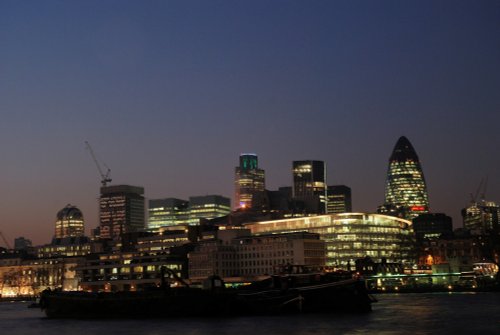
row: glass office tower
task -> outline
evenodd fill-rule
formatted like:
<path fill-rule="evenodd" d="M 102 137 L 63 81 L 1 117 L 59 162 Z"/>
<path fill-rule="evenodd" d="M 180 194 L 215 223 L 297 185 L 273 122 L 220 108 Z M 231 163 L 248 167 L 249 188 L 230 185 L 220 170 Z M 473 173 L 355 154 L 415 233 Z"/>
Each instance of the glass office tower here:
<path fill-rule="evenodd" d="M 327 200 L 326 167 L 324 161 L 308 160 L 302 161 L 293 161 L 293 199 L 304 202 L 305 209 L 308 214 L 325 214 L 327 210 L 326 206 Z"/>
<path fill-rule="evenodd" d="M 261 209 L 265 204 L 265 175 L 264 170 L 258 168 L 258 159 L 256 154 L 240 154 L 240 162 L 239 166 L 235 168 L 235 209 Z"/>
<path fill-rule="evenodd" d="M 385 213 L 411 220 L 421 214 L 429 212 L 429 203 L 426 185 L 419 159 L 413 147 L 407 138 L 403 136 L 398 140 L 390 157 L 385 190 L 385 203 L 382 207 L 381 213 Z"/>

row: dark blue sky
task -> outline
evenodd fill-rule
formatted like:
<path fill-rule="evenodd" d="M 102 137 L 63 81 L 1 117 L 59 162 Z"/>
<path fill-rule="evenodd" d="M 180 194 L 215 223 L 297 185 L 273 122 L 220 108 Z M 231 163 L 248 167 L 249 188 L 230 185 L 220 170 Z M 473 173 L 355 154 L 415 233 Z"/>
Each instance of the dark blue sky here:
<path fill-rule="evenodd" d="M 372 212 L 383 200 L 387 161 L 399 136 L 407 136 L 419 154 L 428 185 L 431 210 L 452 215 L 456 227 L 461 226 L 460 209 L 465 206 L 483 178 L 488 177 L 487 199 L 500 202 L 500 1 L 103 1 L 4 1 L 0 2 L 0 182 L 3 187 L 0 197 L 0 230 L 11 239 L 23 235 L 39 243 L 50 242 L 56 213 L 69 202 L 82 209 L 89 230 L 98 224 L 99 175 L 83 142 L 88 139 L 98 156 L 112 169 L 113 182 L 145 186 L 147 198 L 216 194 L 233 197 L 234 168 L 241 152 L 257 152 L 261 169 L 265 169 L 268 189 L 291 185 L 291 161 L 314 158 L 328 162 L 328 184 L 346 184 L 352 188 L 354 210 Z"/>

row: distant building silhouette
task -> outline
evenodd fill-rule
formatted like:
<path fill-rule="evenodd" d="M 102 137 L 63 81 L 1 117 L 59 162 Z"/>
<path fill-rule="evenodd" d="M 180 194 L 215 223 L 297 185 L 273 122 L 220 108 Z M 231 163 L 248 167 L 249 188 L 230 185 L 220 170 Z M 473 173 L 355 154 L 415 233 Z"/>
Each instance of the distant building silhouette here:
<path fill-rule="evenodd" d="M 300 201 L 304 203 L 305 210 L 307 213 L 318 214 L 322 214 L 326 213 L 327 194 L 326 193 L 326 166 L 323 161 L 309 160 L 305 160 L 301 161 L 294 161 L 292 170 L 293 174 L 293 197 L 295 201 Z"/>
<path fill-rule="evenodd" d="M 60 210 L 57 214 L 55 226 L 55 233 L 54 237 L 57 238 L 75 237 L 84 236 L 84 220 L 82 212 L 75 206 L 69 204 Z"/>
<path fill-rule="evenodd" d="M 235 168 L 235 209 L 262 209 L 266 202 L 265 199 L 265 173 L 263 169 L 258 168 L 258 157 L 254 154 L 241 154 L 239 160 L 239 166 Z"/>
<path fill-rule="evenodd" d="M 327 213 L 330 214 L 343 213 L 352 212 L 352 207 L 351 190 L 348 186 L 342 185 L 336 185 L 334 186 L 328 186 L 327 191 Z"/>
<path fill-rule="evenodd" d="M 453 235 L 452 218 L 442 213 L 429 213 L 425 214 L 422 214 L 412 220 L 412 227 L 417 239 L 419 242 L 425 239 L 435 239 L 449 237 Z"/>
<path fill-rule="evenodd" d="M 398 140 L 390 157 L 387 175 L 385 191 L 385 203 L 379 207 L 379 213 L 401 217 L 410 220 L 421 214 L 429 213 L 429 204 L 427 190 L 424 176 L 419 159 L 413 147 L 407 138 L 402 135 Z"/>

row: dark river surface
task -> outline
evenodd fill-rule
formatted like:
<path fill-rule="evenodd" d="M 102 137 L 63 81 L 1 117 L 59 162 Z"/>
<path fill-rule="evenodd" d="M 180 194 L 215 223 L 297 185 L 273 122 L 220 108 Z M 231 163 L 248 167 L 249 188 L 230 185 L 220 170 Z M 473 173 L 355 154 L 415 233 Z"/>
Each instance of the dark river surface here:
<path fill-rule="evenodd" d="M 325 334 L 500 334 L 500 293 L 434 293 L 420 294 L 388 294 L 375 296 L 380 301 L 373 305 L 373 312 L 364 314 L 316 314 L 285 316 L 239 317 L 233 318 L 190 318 L 131 320 L 58 320 L 46 319 L 39 309 L 27 309 L 28 302 L 0 302 L 0 335 L 29 335 L 33 334 L 48 335 L 96 335 L 115 334 L 154 335 L 158 334 L 185 335 L 204 334 L 221 335 L 280 334 L 286 335 L 301 334 L 327 335 Z"/>

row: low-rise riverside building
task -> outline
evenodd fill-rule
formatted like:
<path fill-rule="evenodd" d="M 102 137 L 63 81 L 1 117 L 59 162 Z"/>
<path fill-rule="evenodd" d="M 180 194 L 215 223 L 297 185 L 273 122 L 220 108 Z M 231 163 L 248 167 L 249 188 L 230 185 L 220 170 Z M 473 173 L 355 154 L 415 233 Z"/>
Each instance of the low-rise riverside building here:
<path fill-rule="evenodd" d="M 80 280 L 80 289 L 93 292 L 106 291 L 133 291 L 161 285 L 161 268 L 164 267 L 173 271 L 175 275 L 181 278 L 187 278 L 187 269 L 186 258 L 183 252 L 176 253 L 172 250 L 169 252 L 154 254 L 135 252 L 129 252 L 95 255 L 90 257 L 80 266 L 76 269 Z"/>
<path fill-rule="evenodd" d="M 257 279 L 261 276 L 273 275 L 277 267 L 290 265 L 325 266 L 325 246 L 324 241 L 320 240 L 317 234 L 302 232 L 287 234 L 280 234 L 260 236 L 251 236 L 248 229 L 219 230 L 217 238 L 197 243 L 194 251 L 189 253 L 189 277 L 192 282 L 198 282 L 212 275 L 222 276 L 227 281 L 252 281 Z"/>
<path fill-rule="evenodd" d="M 26 259 L 19 255 L 3 255 L 0 258 L 0 297 L 36 296 L 45 289 L 50 288 L 50 289 L 75 290 L 78 288 L 78 279 L 76 275 L 76 268 L 83 260 L 77 257 L 69 258 L 54 258 Z"/>

